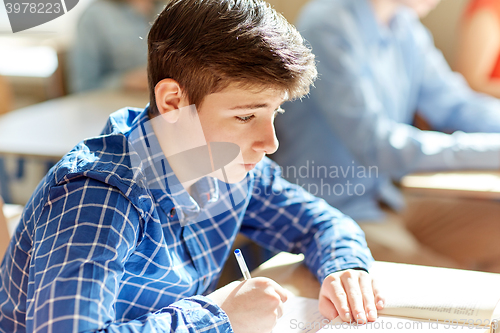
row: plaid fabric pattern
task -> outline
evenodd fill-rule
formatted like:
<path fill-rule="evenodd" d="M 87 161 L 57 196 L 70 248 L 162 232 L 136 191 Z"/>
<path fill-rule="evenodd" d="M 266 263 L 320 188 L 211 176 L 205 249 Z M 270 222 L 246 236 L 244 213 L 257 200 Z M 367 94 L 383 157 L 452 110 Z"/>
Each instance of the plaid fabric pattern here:
<path fill-rule="evenodd" d="M 111 115 L 102 135 L 83 141 L 54 166 L 37 188 L 27 205 L 0 269 L 0 332 L 232 332 L 227 314 L 204 295 L 212 291 L 237 233 L 240 231 L 269 249 L 305 254 L 307 264 L 320 280 L 334 271 L 357 267 L 368 269 L 372 259 L 361 231 L 354 222 L 320 200 L 280 178 L 280 168 L 266 158 L 241 183 L 229 185 L 207 176 L 195 184 L 191 196 L 179 185 L 162 152 L 150 125 L 146 110 L 122 109 Z"/>

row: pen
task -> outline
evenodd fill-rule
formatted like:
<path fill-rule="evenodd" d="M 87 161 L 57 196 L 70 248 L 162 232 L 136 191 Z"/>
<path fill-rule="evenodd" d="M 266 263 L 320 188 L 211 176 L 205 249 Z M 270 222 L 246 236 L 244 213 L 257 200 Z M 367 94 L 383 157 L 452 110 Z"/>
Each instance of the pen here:
<path fill-rule="evenodd" d="M 234 252 L 235 255 L 238 263 L 243 275 L 244 279 L 247 280 L 251 278 L 251 276 L 240 249 L 236 249 Z"/>

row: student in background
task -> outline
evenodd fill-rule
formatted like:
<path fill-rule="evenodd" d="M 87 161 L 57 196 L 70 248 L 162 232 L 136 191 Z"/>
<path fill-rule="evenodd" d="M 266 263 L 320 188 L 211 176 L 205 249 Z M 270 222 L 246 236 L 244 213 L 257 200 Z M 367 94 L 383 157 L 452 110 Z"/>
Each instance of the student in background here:
<path fill-rule="evenodd" d="M 305 253 L 305 262 L 321 283 L 319 311 L 330 320 L 339 315 L 346 321 L 374 321 L 383 302 L 367 271 L 373 260 L 360 229 L 353 221 L 321 200 L 282 179 L 279 167 L 265 156 L 274 152 L 278 146 L 274 130 L 274 119 L 283 101 L 305 95 L 317 74 L 313 55 L 295 28 L 262 0 L 172 0 L 154 23 L 148 37 L 148 73 L 151 102 L 144 110 L 124 108 L 111 115 L 102 135 L 82 141 L 49 172 L 28 203 L 0 268 L 0 332 L 202 332 L 269 333 L 282 313 L 287 296 L 283 288 L 267 278 L 254 278 L 241 282 L 234 282 L 214 291 L 214 287 L 238 231 L 270 250 Z"/>
<path fill-rule="evenodd" d="M 461 24 L 457 54 L 456 69 L 464 75 L 470 85 L 474 90 L 500 98 L 500 0 L 471 0 L 465 10 Z"/>
<path fill-rule="evenodd" d="M 78 23 L 77 30 L 73 45 L 69 52 L 68 66 L 69 88 L 71 92 L 80 92 L 95 89 L 113 88 L 143 91 L 147 91 L 147 75 L 146 71 L 147 53 L 146 37 L 151 25 L 164 3 L 153 0 L 97 0 L 87 7 Z"/>
<path fill-rule="evenodd" d="M 440 1 L 434 0 L 313 0 L 305 6 L 296 26 L 311 45 L 318 61 L 319 77 L 308 98 L 284 105 L 285 115 L 275 120 L 281 145 L 274 159 L 283 167 L 283 176 L 293 183 L 297 183 L 355 219 L 363 229 L 375 259 L 380 260 L 452 267 L 464 267 L 499 271 L 500 247 L 494 245 L 500 237 L 500 205 L 495 202 L 428 197 L 404 196 L 393 183 L 408 173 L 423 171 L 469 169 L 500 169 L 500 101 L 472 91 L 460 75 L 452 72 L 442 55 L 435 47 L 430 34 L 419 21 L 419 15 L 424 16 Z M 412 125 L 417 110 L 435 131 L 421 131 Z"/>

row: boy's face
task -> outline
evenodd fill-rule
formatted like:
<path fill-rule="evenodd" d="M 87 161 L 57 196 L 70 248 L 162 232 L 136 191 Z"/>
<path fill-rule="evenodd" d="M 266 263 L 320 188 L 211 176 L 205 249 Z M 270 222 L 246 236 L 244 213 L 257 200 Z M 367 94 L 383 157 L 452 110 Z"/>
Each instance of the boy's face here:
<path fill-rule="evenodd" d="M 424 17 L 438 5 L 441 0 L 396 0 L 398 1 L 414 10 L 420 18 Z"/>
<path fill-rule="evenodd" d="M 230 183 L 241 181 L 246 176 L 247 172 L 254 168 L 256 164 L 262 160 L 265 155 L 274 153 L 279 146 L 274 127 L 274 119 L 285 97 L 285 93 L 274 89 L 258 88 L 242 88 L 235 85 L 231 85 L 220 92 L 210 94 L 205 97 L 202 104 L 198 108 L 198 114 L 207 143 L 216 142 L 226 142 L 233 143 L 239 146 L 241 150 L 240 157 L 226 166 L 225 170 Z"/>

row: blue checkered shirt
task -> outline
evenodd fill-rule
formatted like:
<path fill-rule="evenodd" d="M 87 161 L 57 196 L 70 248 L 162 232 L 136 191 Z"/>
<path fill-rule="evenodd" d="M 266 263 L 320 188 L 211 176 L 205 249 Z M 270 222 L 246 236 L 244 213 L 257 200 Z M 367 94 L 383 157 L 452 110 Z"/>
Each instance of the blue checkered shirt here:
<path fill-rule="evenodd" d="M 54 166 L 37 188 L 27 206 L 0 268 L 0 332 L 233 332 L 229 320 L 224 311 L 204 295 L 213 290 L 236 235 L 239 231 L 268 249 L 305 254 L 306 264 L 321 282 L 329 273 L 348 268 L 368 269 L 372 259 L 360 229 L 353 221 L 302 189 L 283 180 L 278 166 L 266 158 L 240 183 L 229 185 L 210 177 L 203 178 L 194 185 L 190 196 L 179 184 L 160 148 L 145 109 L 122 109 L 111 115 L 102 135 L 83 141 Z"/>

